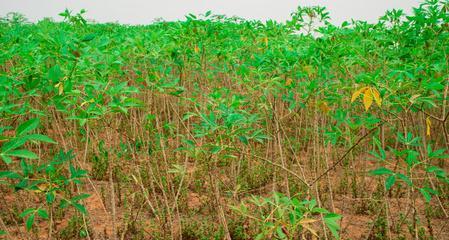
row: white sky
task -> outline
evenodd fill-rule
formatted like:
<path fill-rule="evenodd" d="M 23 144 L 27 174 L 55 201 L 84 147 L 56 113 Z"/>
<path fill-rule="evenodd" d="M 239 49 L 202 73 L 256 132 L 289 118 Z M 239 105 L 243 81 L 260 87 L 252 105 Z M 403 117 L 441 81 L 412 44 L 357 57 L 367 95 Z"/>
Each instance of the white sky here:
<path fill-rule="evenodd" d="M 66 8 L 77 12 L 82 8 L 87 10 L 86 18 L 102 22 L 118 22 L 126 24 L 149 24 L 153 19 L 161 17 L 167 20 L 184 19 L 185 14 L 192 13 L 196 14 L 203 13 L 209 10 L 217 14 L 224 14 L 228 16 L 237 16 L 249 19 L 258 19 L 262 20 L 271 19 L 283 21 L 289 18 L 289 14 L 299 5 L 318 5 L 327 7 L 331 14 L 332 21 L 337 24 L 350 19 L 366 20 L 372 22 L 377 20 L 387 9 L 400 8 L 410 13 L 411 8 L 417 6 L 422 1 L 414 0 L 76 0 L 0 0 L 0 17 L 9 12 L 21 12 L 30 20 L 35 21 L 48 16 L 60 21 L 58 14 Z"/>

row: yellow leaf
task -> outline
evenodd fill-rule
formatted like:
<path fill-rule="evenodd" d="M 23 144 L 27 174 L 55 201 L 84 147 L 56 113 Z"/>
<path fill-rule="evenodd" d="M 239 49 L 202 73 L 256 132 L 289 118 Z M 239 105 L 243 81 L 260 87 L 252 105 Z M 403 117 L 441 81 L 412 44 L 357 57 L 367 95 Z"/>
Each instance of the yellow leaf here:
<path fill-rule="evenodd" d="M 324 113 L 328 113 L 330 111 L 330 107 L 328 106 L 327 102 L 321 102 L 319 105 L 320 110 L 324 112 Z"/>
<path fill-rule="evenodd" d="M 316 219 L 306 218 L 305 218 L 301 220 L 300 221 L 301 226 L 303 224 L 308 224 L 313 223 L 317 221 Z"/>
<path fill-rule="evenodd" d="M 89 101 L 85 101 L 80 105 L 81 107 L 85 105 L 86 104 L 95 102 L 94 101 L 94 99 L 90 99 Z"/>
<path fill-rule="evenodd" d="M 34 190 L 35 193 L 45 192 L 49 189 L 51 188 L 49 187 L 56 188 L 57 186 L 58 185 L 47 183 L 41 183 L 37 185 L 36 186 L 37 189 Z"/>
<path fill-rule="evenodd" d="M 136 184 L 139 184 L 139 182 L 136 176 L 132 174 L 131 175 Z"/>
<path fill-rule="evenodd" d="M 199 47 L 196 45 L 195 44 L 194 51 L 196 53 L 200 52 L 199 51 Z"/>
<path fill-rule="evenodd" d="M 62 95 L 64 91 L 64 85 L 61 83 L 59 86 L 58 92 L 60 96 L 61 95 Z"/>
<path fill-rule="evenodd" d="M 365 87 L 361 88 L 355 92 L 353 94 L 351 100 L 351 102 L 353 102 L 357 99 L 360 94 L 364 92 L 367 88 L 368 87 Z"/>
<path fill-rule="evenodd" d="M 305 224 L 301 226 L 305 228 L 304 229 L 311 233 L 314 236 L 318 237 L 318 235 L 316 231 L 312 228 L 309 226 Z"/>
<path fill-rule="evenodd" d="M 413 95 L 410 99 L 409 101 L 412 103 L 415 103 L 416 99 L 421 96 L 419 95 L 421 94 L 415 94 L 417 95 Z"/>
<path fill-rule="evenodd" d="M 311 75 L 314 73 L 314 70 L 312 66 L 310 65 L 306 65 L 305 67 L 304 65 L 304 70 L 307 74 L 308 75 L 310 76 Z"/>
<path fill-rule="evenodd" d="M 380 107 L 382 103 L 382 100 L 378 91 L 376 91 L 378 90 L 374 88 L 370 88 L 372 95 L 377 105 Z"/>
<path fill-rule="evenodd" d="M 286 86 L 290 86 L 292 84 L 293 80 L 291 78 L 287 78 L 285 85 Z"/>
<path fill-rule="evenodd" d="M 268 47 L 268 38 L 267 37 L 263 37 L 265 38 L 263 39 L 266 47 L 267 45 Z"/>
<path fill-rule="evenodd" d="M 426 135 L 429 136 L 431 135 L 431 122 L 430 117 L 427 117 L 426 120 Z"/>
<path fill-rule="evenodd" d="M 382 102 L 382 97 L 381 99 L 380 94 L 376 88 L 372 87 L 363 87 L 358 90 L 354 92 L 351 98 L 351 102 L 354 102 L 361 94 L 365 95 L 363 97 L 363 103 L 366 111 L 370 110 L 369 109 L 372 105 L 373 101 L 375 101 L 378 106 L 381 106 Z"/>
<path fill-rule="evenodd" d="M 58 88 L 58 94 L 61 95 L 62 95 L 64 90 L 64 86 L 62 82 L 60 82 L 55 85 L 53 86 L 56 88 Z"/>
<path fill-rule="evenodd" d="M 364 92 L 364 94 L 363 103 L 365 107 L 365 110 L 368 111 L 368 110 L 372 104 L 373 102 L 373 98 L 372 91 L 368 89 Z"/>

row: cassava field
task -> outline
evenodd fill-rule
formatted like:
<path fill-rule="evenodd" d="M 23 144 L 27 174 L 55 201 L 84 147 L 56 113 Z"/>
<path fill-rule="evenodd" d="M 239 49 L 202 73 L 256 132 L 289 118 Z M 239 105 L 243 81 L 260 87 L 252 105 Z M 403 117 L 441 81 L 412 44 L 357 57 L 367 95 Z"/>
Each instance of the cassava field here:
<path fill-rule="evenodd" d="M 132 26 L 108 23 L 100 24 L 84 20 L 83 13 L 63 12 L 63 23 L 46 19 L 30 24 L 20 13 L 7 14 L 0 23 L 0 239 L 355 239 L 449 239 L 449 11 L 449 1 L 427 0 L 407 15 L 400 10 L 387 11 L 376 23 L 349 21 L 337 26 L 330 23 L 328 11 L 319 7 L 299 7 L 286 23 L 252 21 L 207 13 L 176 22 L 158 21 L 150 25 Z"/>

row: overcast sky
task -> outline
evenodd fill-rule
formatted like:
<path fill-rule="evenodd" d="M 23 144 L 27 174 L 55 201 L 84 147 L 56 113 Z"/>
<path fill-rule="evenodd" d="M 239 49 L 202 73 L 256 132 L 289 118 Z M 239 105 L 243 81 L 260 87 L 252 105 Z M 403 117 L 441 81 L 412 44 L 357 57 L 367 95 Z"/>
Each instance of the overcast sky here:
<path fill-rule="evenodd" d="M 185 14 L 192 13 L 196 14 L 203 13 L 209 10 L 217 14 L 225 14 L 229 16 L 239 16 L 248 19 L 258 19 L 262 20 L 271 19 L 283 21 L 289 18 L 289 14 L 299 5 L 318 5 L 327 7 L 331 14 L 332 22 L 337 23 L 351 19 L 366 20 L 372 22 L 377 20 L 387 9 L 400 8 L 410 12 L 411 8 L 417 6 L 422 1 L 412 0 L 70 0 L 0 0 L 0 17 L 9 12 L 21 12 L 30 20 L 35 21 L 48 16 L 60 21 L 58 14 L 66 8 L 77 11 L 83 8 L 87 10 L 87 19 L 94 19 L 99 22 L 118 22 L 128 24 L 146 24 L 157 18 L 168 20 L 184 19 Z"/>

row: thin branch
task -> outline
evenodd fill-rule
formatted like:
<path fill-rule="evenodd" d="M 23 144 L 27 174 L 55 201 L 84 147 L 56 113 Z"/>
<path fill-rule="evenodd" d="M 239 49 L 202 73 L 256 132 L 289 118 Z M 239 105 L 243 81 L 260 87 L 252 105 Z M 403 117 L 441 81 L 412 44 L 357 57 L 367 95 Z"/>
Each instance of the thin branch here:
<path fill-rule="evenodd" d="M 337 161 L 324 172 L 309 184 L 309 187 L 313 186 L 316 182 L 326 175 L 326 174 L 332 170 L 343 161 L 348 154 L 356 147 L 362 142 L 362 140 L 369 136 L 372 133 L 385 123 L 385 121 L 384 121 L 380 123 L 375 127 L 370 130 L 357 140 L 357 142 L 352 145 Z"/>
<path fill-rule="evenodd" d="M 276 166 L 284 170 L 288 173 L 289 173 L 295 177 L 303 183 L 308 186 L 310 186 L 303 178 L 294 172 L 285 167 L 280 164 L 273 162 L 266 158 L 251 154 L 248 154 L 248 155 L 261 160 L 266 161 L 266 162 L 272 164 L 270 165 Z"/>

